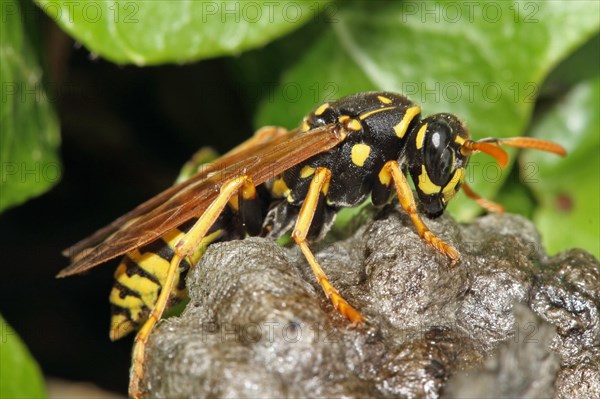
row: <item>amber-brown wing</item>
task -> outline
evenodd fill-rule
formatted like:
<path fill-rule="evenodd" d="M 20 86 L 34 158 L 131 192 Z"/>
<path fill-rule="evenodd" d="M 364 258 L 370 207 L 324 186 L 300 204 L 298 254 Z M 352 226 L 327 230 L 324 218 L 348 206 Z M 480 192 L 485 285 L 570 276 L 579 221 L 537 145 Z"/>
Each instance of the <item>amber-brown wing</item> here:
<path fill-rule="evenodd" d="M 127 224 L 162 204 L 184 189 L 195 181 L 199 181 L 220 168 L 245 158 L 252 154 L 258 149 L 269 144 L 276 138 L 289 134 L 284 128 L 272 127 L 272 134 L 268 135 L 260 134 L 265 128 L 259 130 L 255 135 L 231 150 L 214 162 L 203 166 L 202 170 L 190 179 L 176 185 L 172 186 L 155 196 L 141 204 L 131 211 L 120 217 L 108 225 L 63 251 L 62 254 L 73 259 L 80 256 L 83 251 L 95 246 L 105 240 L 112 234 L 121 229 Z"/>
<path fill-rule="evenodd" d="M 115 231 L 115 222 L 67 250 L 68 254 L 73 254 L 73 262 L 56 276 L 63 277 L 79 273 L 157 239 L 166 232 L 180 225 L 191 218 L 200 216 L 216 197 L 222 184 L 238 176 L 247 175 L 258 185 L 316 154 L 326 151 L 343 141 L 343 134 L 338 131 L 336 125 L 329 125 L 303 133 L 296 130 L 284 136 L 280 136 L 260 145 L 242 146 L 241 150 L 234 149 L 232 155 L 219 158 L 210 169 L 166 190 L 119 219 L 125 225 Z M 88 243 L 93 242 L 103 235 L 108 238 L 93 248 L 85 249 Z"/>

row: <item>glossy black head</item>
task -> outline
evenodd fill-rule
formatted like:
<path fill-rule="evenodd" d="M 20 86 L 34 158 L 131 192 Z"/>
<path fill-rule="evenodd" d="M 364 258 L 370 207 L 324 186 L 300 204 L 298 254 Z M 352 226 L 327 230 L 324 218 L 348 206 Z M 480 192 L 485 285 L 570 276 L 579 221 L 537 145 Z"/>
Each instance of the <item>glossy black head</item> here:
<path fill-rule="evenodd" d="M 450 200 L 458 190 L 463 180 L 468 157 L 461 153 L 461 146 L 468 137 L 467 130 L 461 121 L 452 114 L 435 114 L 424 119 L 412 130 L 409 144 L 411 149 L 407 151 L 409 170 L 417 192 L 419 201 L 422 205 L 425 212 L 428 216 L 433 218 L 441 215 Z"/>

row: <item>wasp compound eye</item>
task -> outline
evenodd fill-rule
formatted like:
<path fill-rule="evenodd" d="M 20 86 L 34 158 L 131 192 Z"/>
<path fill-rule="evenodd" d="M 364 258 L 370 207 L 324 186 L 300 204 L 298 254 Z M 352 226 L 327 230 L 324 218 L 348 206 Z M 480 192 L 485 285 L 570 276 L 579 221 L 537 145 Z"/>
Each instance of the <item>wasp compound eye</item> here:
<path fill-rule="evenodd" d="M 443 185 L 449 181 L 452 170 L 453 162 L 453 152 L 450 146 L 451 140 L 453 140 L 452 129 L 448 123 L 442 119 L 431 121 L 428 125 L 424 145 L 424 165 L 432 182 L 438 185 Z"/>

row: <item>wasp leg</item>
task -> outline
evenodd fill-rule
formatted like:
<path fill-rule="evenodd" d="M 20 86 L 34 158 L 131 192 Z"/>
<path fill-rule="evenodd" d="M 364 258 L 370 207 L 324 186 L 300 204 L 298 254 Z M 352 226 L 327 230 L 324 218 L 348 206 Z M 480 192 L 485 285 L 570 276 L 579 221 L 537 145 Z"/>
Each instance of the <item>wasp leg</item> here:
<path fill-rule="evenodd" d="M 143 366 L 145 355 L 145 348 L 150 334 L 155 324 L 162 316 L 173 288 L 173 283 L 180 264 L 183 258 L 189 258 L 196 250 L 209 230 L 226 206 L 233 195 L 255 190 L 254 184 L 249 176 L 244 175 L 232 178 L 222 185 L 219 194 L 186 234 L 179 239 L 175 245 L 175 253 L 170 262 L 165 280 L 159 296 L 149 317 L 135 337 L 133 353 L 133 362 L 131 372 L 129 388 L 129 395 L 134 398 L 140 398 L 144 393 L 140 391 L 140 384 L 144 373 Z"/>
<path fill-rule="evenodd" d="M 389 174 L 395 185 L 399 201 L 404 211 L 408 213 L 420 237 L 452 260 L 451 266 L 454 266 L 460 257 L 460 253 L 453 247 L 443 241 L 429 230 L 422 220 L 417 212 L 416 204 L 409 184 L 399 167 L 397 161 L 391 160 L 385 164 L 381 172 L 383 174 Z"/>
<path fill-rule="evenodd" d="M 348 304 L 330 282 L 308 246 L 306 238 L 313 220 L 321 194 L 326 194 L 332 172 L 326 168 L 319 167 L 316 170 L 308 191 L 308 193 L 301 208 L 296 224 L 291 236 L 300 248 L 309 263 L 316 278 L 322 287 L 326 295 L 332 302 L 334 306 L 342 315 L 346 317 L 355 325 L 360 325 L 364 323 L 365 319 L 358 311 Z"/>
<path fill-rule="evenodd" d="M 503 213 L 505 210 L 503 206 L 490 200 L 483 198 L 473 191 L 467 184 L 463 182 L 462 186 L 463 190 L 467 197 L 475 201 L 478 205 L 484 209 L 489 212 L 499 213 Z"/>

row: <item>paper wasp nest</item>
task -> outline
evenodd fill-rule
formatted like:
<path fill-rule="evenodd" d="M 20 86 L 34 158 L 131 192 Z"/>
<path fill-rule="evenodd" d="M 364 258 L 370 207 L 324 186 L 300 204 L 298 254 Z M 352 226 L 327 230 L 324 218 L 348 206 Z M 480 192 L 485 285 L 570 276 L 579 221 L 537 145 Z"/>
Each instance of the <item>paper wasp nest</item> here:
<path fill-rule="evenodd" d="M 467 225 L 459 225 L 447 216 L 428 222 L 429 228 L 462 252 L 462 263 L 449 271 L 447 259 L 430 248 L 417 236 L 407 216 L 390 207 L 348 234 L 349 238 L 312 245 L 322 266 L 342 295 L 368 319 L 368 325 L 357 329 L 339 316 L 318 286 L 302 254 L 294 248 L 284 248 L 268 240 L 255 238 L 212 245 L 188 279 L 191 300 L 182 316 L 164 320 L 150 338 L 145 383 L 151 397 L 269 397 L 349 397 L 534 397 L 581 398 L 600 397 L 600 265 L 594 257 L 580 250 L 570 250 L 552 258 L 545 255 L 533 225 L 519 216 L 484 216 Z"/>

